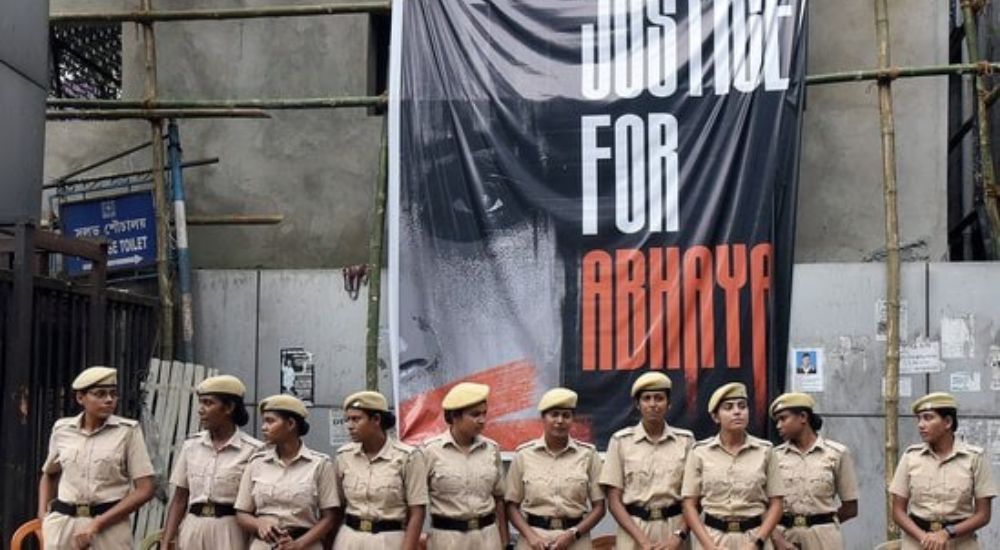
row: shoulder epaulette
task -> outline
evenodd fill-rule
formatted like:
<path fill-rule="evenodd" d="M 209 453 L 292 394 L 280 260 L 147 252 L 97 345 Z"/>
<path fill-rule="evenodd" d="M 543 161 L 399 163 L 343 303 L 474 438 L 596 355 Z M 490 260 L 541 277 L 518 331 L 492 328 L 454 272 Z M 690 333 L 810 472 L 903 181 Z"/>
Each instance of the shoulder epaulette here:
<path fill-rule="evenodd" d="M 621 429 L 615 432 L 612 436 L 612 438 L 619 438 L 627 436 L 630 436 L 634 434 L 634 426 L 630 426 Z"/>
<path fill-rule="evenodd" d="M 981 455 L 984 454 L 985 451 L 983 447 L 967 443 L 966 442 L 965 446 L 967 450 L 973 453 Z"/>
<path fill-rule="evenodd" d="M 694 443 L 694 447 L 702 447 L 711 444 L 714 439 L 714 437 L 710 437 L 700 440 L 696 441 L 696 443 Z"/>
<path fill-rule="evenodd" d="M 336 454 L 340 454 L 348 452 L 355 450 L 360 443 L 352 442 L 345 444 L 341 446 L 336 450 Z"/>
<path fill-rule="evenodd" d="M 523 443 L 516 447 L 515 451 L 519 451 L 530 448 L 534 447 L 537 443 L 537 440 L 530 440 Z"/>
<path fill-rule="evenodd" d="M 693 440 L 696 439 L 692 431 L 685 429 L 671 426 L 671 430 L 677 435 L 689 438 Z"/>
<path fill-rule="evenodd" d="M 920 443 L 922 444 L 914 444 L 909 446 L 904 452 L 905 453 L 916 452 L 923 450 L 924 446 L 924 444 Z"/>
<path fill-rule="evenodd" d="M 762 446 L 767 447 L 774 447 L 773 443 L 767 440 L 763 439 L 751 435 L 747 435 L 748 439 L 753 442 Z"/>
<path fill-rule="evenodd" d="M 783 451 L 788 450 L 791 444 L 790 443 L 786 441 L 774 447 L 775 451 Z"/>
<path fill-rule="evenodd" d="M 398 440 L 393 440 L 392 444 L 394 448 L 403 452 L 406 454 L 410 454 L 416 451 L 418 449 L 411 445 L 405 443 Z"/>
<path fill-rule="evenodd" d="M 324 460 L 328 461 L 331 460 L 331 457 L 325 453 L 309 448 L 305 450 L 314 458 L 320 460 Z"/>
<path fill-rule="evenodd" d="M 265 447 L 265 443 L 244 432 L 241 432 L 241 440 L 246 443 L 258 449 Z"/>
<path fill-rule="evenodd" d="M 580 446 L 588 450 L 596 451 L 596 446 L 593 444 L 588 442 L 580 441 L 577 440 L 576 443 Z"/>
<path fill-rule="evenodd" d="M 494 447 L 498 449 L 499 449 L 500 445 L 494 440 L 487 437 L 481 436 L 482 440 L 483 440 L 488 444 L 486 445 Z"/>
<path fill-rule="evenodd" d="M 76 417 L 66 417 L 56 420 L 53 426 L 53 431 L 74 425 L 75 421 L 76 421 Z"/>
<path fill-rule="evenodd" d="M 204 432 L 204 430 L 200 431 L 198 431 L 190 434 L 186 437 L 186 441 L 190 441 L 191 440 L 196 439 L 202 436 Z"/>
<path fill-rule="evenodd" d="M 848 449 L 847 446 L 839 442 L 827 439 L 824 439 L 824 443 L 829 447 L 841 453 L 845 453 Z"/>
<path fill-rule="evenodd" d="M 118 417 L 118 422 L 123 425 L 129 427 L 135 427 L 139 425 L 139 421 L 127 418 Z"/>

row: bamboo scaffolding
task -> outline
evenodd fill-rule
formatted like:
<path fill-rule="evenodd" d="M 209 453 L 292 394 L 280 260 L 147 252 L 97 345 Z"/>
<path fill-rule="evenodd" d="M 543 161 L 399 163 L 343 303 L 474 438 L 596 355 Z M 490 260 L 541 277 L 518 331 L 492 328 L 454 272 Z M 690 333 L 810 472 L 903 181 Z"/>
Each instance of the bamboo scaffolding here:
<path fill-rule="evenodd" d="M 187 225 L 209 226 L 230 225 L 273 225 L 283 223 L 284 216 L 280 214 L 220 214 L 218 215 L 189 215 L 186 219 Z"/>
<path fill-rule="evenodd" d="M 161 348 L 159 356 L 160 360 L 172 360 L 174 356 L 174 303 L 170 276 L 169 239 L 170 216 L 165 186 L 164 171 L 165 166 L 162 118 L 149 118 L 152 140 L 153 195 L 157 237 L 156 264 L 158 294 L 160 302 L 160 324 L 159 331 Z M 151 22 L 147 21 L 142 23 L 145 77 L 145 101 L 151 102 L 157 100 L 157 61 L 154 28 Z M 148 14 L 152 12 L 152 0 L 141 0 L 141 10 Z"/>
<path fill-rule="evenodd" d="M 977 109 L 977 114 L 969 117 L 961 126 L 949 140 L 948 150 L 950 151 L 956 147 L 961 143 L 965 136 L 976 124 L 978 113 Z M 986 97 L 984 103 L 987 108 L 991 107 L 1000 97 L 1000 87 L 995 87 Z"/>
<path fill-rule="evenodd" d="M 42 188 L 46 189 L 66 187 L 81 185 L 114 179 L 119 179 L 152 174 L 153 170 L 149 169 L 138 170 L 122 172 L 99 176 L 69 180 L 60 179 L 43 185 Z M 219 163 L 219 157 L 212 157 L 208 158 L 188 161 L 181 163 L 181 168 L 187 168 L 210 165 Z"/>
<path fill-rule="evenodd" d="M 366 333 L 366 387 L 370 390 L 378 391 L 378 355 L 380 328 L 381 298 L 381 273 L 385 233 L 385 222 L 387 187 L 388 145 L 387 125 L 383 124 L 378 170 L 376 179 L 369 240 L 369 294 Z"/>
<path fill-rule="evenodd" d="M 891 80 L 910 77 L 925 77 L 946 75 L 977 74 L 1000 70 L 1000 62 L 982 62 L 974 63 L 902 67 L 895 67 L 889 66 L 882 68 L 866 70 L 847 71 L 806 76 L 806 85 L 813 85 L 850 82 Z"/>
<path fill-rule="evenodd" d="M 216 9 L 210 8 L 187 10 L 152 10 L 109 12 L 73 13 L 55 13 L 50 15 L 50 23 L 80 23 L 84 22 L 117 23 L 132 22 L 144 24 L 151 24 L 155 22 L 196 21 L 215 21 L 241 19 L 273 18 L 375 13 L 385 13 L 391 11 L 391 2 L 386 0 L 364 0 L 334 4 L 293 6 L 278 6 L 254 8 L 236 8 Z"/>
<path fill-rule="evenodd" d="M 884 460 L 885 488 L 889 487 L 894 476 L 898 452 L 898 390 L 900 338 L 899 329 L 900 274 L 899 231 L 897 205 L 897 184 L 892 84 L 892 78 L 880 78 L 878 82 L 878 87 L 883 174 L 886 252 L 886 320 L 887 332 L 885 356 L 885 439 Z M 887 0 L 875 0 L 876 35 L 878 46 L 878 66 L 883 70 L 891 67 L 889 20 Z M 892 518 L 891 494 L 885 489 L 886 502 L 885 506 L 887 539 L 892 540 L 898 538 L 898 532 Z"/>
<path fill-rule="evenodd" d="M 983 74 L 977 74 L 974 78 L 974 89 L 976 97 L 976 109 L 979 145 L 981 181 L 984 207 L 990 226 L 988 230 L 991 236 L 992 246 L 992 260 L 1000 259 L 1000 209 L 997 191 L 987 99 L 990 94 Z M 980 61 L 978 47 L 978 33 L 974 11 L 970 2 L 961 2 L 967 50 L 970 62 L 986 63 Z"/>
<path fill-rule="evenodd" d="M 256 109 L 189 109 L 108 108 L 104 109 L 65 109 L 47 110 L 45 119 L 57 121 L 88 120 L 115 120 L 136 119 L 156 121 L 173 118 L 180 119 L 209 118 L 253 118 L 257 119 L 271 118 L 267 112 Z M 162 145 L 162 136 L 159 140 Z"/>
<path fill-rule="evenodd" d="M 243 112 L 263 113 L 263 110 L 296 110 L 329 109 L 363 107 L 379 107 L 387 104 L 387 96 L 353 96 L 279 99 L 231 99 L 209 100 L 159 100 L 151 102 L 132 100 L 49 99 L 47 103 L 50 108 L 94 109 L 103 110 L 149 109 L 156 110 L 180 110 L 198 112 L 209 110 L 213 112 L 236 110 Z"/>

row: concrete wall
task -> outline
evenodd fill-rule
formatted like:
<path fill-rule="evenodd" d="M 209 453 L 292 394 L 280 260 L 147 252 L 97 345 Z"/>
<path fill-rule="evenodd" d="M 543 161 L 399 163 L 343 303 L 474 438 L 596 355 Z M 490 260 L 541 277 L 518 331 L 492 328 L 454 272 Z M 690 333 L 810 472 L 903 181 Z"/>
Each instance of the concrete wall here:
<path fill-rule="evenodd" d="M 246 380 L 251 403 L 277 391 L 279 348 L 299 345 L 315 353 L 317 368 L 317 403 L 310 418 L 313 428 L 306 443 L 326 452 L 331 450 L 330 414 L 337 415 L 340 400 L 364 385 L 365 288 L 356 302 L 344 292 L 341 272 L 330 270 L 278 271 L 209 270 L 196 272 L 197 361 Z M 840 263 L 796 265 L 791 318 L 790 347 L 822 350 L 821 377 L 824 391 L 813 392 L 826 422 L 822 433 L 851 447 L 858 470 L 861 492 L 859 517 L 844 525 L 846 548 L 870 548 L 885 534 L 884 427 L 884 410 L 880 391 L 885 345 L 876 335 L 876 302 L 884 296 L 884 268 L 877 264 Z M 1000 480 L 1000 366 L 991 366 L 991 359 L 1000 362 L 1000 286 L 1000 264 L 955 263 L 909 263 L 902 270 L 901 299 L 906 302 L 902 336 L 905 346 L 920 341 L 966 344 L 960 357 L 944 357 L 939 373 L 905 374 L 899 408 L 900 451 L 919 440 L 909 405 L 917 397 L 931 391 L 953 391 L 960 401 L 960 433 L 990 453 L 995 478 Z M 1000 522 L 995 521 L 980 534 L 986 548 L 1000 539 Z M 968 329 L 967 337 L 955 339 L 955 331 L 942 332 L 942 319 L 952 319 Z M 391 395 L 389 372 L 380 368 L 380 389 Z M 605 518 L 597 532 L 613 532 L 611 520 Z M 978 377 L 978 389 L 961 381 Z M 790 372 L 789 390 L 795 384 Z"/>
<path fill-rule="evenodd" d="M 368 221 L 381 121 L 362 110 L 279 112 L 269 121 L 185 121 L 181 127 L 185 158 L 221 156 L 220 165 L 187 171 L 190 213 L 283 213 L 287 218 L 280 226 L 241 228 L 191 228 L 193 263 L 202 268 L 325 268 L 365 261 Z M 168 23 L 157 26 L 161 96 L 166 98 L 295 97 L 365 94 L 368 29 L 365 15 L 265 21 Z M 861 261 L 882 246 L 883 232 L 877 94 L 871 83 L 818 86 L 809 90 L 805 123 L 796 261 Z M 943 77 L 896 82 L 896 100 L 902 242 L 920 243 L 907 258 L 941 260 L 946 250 L 946 82 Z M 872 3 L 862 0 L 837 2 L 810 1 L 809 73 L 875 67 L 875 40 Z M 46 177 L 55 177 L 87 161 L 148 139 L 148 126 L 143 122 L 85 123 L 48 123 Z M 894 62 L 901 65 L 947 63 L 947 6 L 935 0 L 892 0 L 891 4 Z M 124 25 L 125 95 L 134 99 L 142 94 L 141 44 L 135 25 Z M 135 7 L 132 0 L 53 0 L 53 11 Z M 159 0 L 160 8 L 183 8 L 204 5 L 194 0 Z M 270 1 L 212 0 L 211 6 L 267 5 Z M 122 162 L 113 168 L 148 166 L 147 153 Z"/>

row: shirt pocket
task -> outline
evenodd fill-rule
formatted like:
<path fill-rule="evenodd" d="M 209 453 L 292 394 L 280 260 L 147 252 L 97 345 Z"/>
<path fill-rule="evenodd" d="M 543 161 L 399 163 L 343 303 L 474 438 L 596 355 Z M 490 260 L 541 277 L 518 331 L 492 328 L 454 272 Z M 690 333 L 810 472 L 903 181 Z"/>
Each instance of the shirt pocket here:
<path fill-rule="evenodd" d="M 430 490 L 435 493 L 442 494 L 458 494 L 464 492 L 465 488 L 465 481 L 463 477 L 453 472 L 440 470 L 435 470 L 430 477 Z"/>
<path fill-rule="evenodd" d="M 276 500 L 286 505 L 293 510 L 309 510 L 316 507 L 317 499 L 317 489 L 315 483 L 300 481 L 290 481 L 277 484 L 273 489 Z"/>
<path fill-rule="evenodd" d="M 828 500 L 833 498 L 835 493 L 835 481 L 833 471 L 828 467 L 811 468 L 809 472 L 808 487 L 811 495 L 817 499 Z"/>
<path fill-rule="evenodd" d="M 372 485 L 373 497 L 382 503 L 381 509 L 400 507 L 405 506 L 406 502 L 406 498 L 402 479 L 400 475 L 393 473 L 388 473 L 377 477 L 372 480 Z"/>
<path fill-rule="evenodd" d="M 253 479 L 251 493 L 254 501 L 255 507 L 258 512 L 267 508 L 272 507 L 276 504 L 275 484 L 262 481 L 258 479 Z"/>
<path fill-rule="evenodd" d="M 970 507 L 974 493 L 973 489 L 974 485 L 974 480 L 970 468 L 966 467 L 955 467 L 948 470 L 943 491 L 949 502 L 954 503 L 955 507 Z"/>
<path fill-rule="evenodd" d="M 93 452 L 91 458 L 93 465 L 94 479 L 103 482 L 117 482 L 127 477 L 123 453 L 116 447 L 96 447 Z"/>
<path fill-rule="evenodd" d="M 239 488 L 242 476 L 242 472 L 231 468 L 221 469 L 215 477 L 212 493 L 212 498 L 219 502 L 230 502 L 235 501 Z"/>
<path fill-rule="evenodd" d="M 472 482 L 472 486 L 476 492 L 484 496 L 492 496 L 495 487 L 500 475 L 494 462 L 482 460 L 477 462 L 470 471 L 473 477 Z"/>
<path fill-rule="evenodd" d="M 526 506 L 535 506 L 546 505 L 551 499 L 551 493 L 552 481 L 550 477 L 542 473 L 527 473 L 523 475 L 524 493 L 524 500 L 522 504 Z"/>
<path fill-rule="evenodd" d="M 585 474 L 577 472 L 567 472 L 559 481 L 558 486 L 559 492 L 564 500 L 586 506 L 588 498 L 588 478 Z"/>

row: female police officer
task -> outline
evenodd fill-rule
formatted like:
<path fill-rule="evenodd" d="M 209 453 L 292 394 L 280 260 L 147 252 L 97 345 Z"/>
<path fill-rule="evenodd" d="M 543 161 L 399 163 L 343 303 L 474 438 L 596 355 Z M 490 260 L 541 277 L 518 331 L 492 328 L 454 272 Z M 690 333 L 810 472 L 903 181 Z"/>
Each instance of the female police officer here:
<path fill-rule="evenodd" d="M 345 509 L 345 523 L 336 536 L 334 550 L 364 550 L 401 549 L 411 550 L 417 548 L 424 517 L 424 507 L 427 503 L 426 472 L 421 452 L 392 438 L 387 433 L 395 424 L 395 416 L 389 411 L 386 397 L 374 391 L 362 391 L 347 397 L 344 402 L 345 419 L 352 442 L 339 448 L 335 458 L 338 469 L 339 485 Z"/>
<path fill-rule="evenodd" d="M 607 497 L 609 509 L 619 525 L 616 548 L 625 549 L 658 547 L 687 548 L 688 531 L 681 515 L 681 490 L 685 462 L 694 440 L 692 432 L 667 425 L 665 418 L 669 409 L 671 380 L 662 372 L 648 372 L 637 378 L 630 392 L 642 419 L 637 425 L 620 430 L 611 437 L 599 482 L 607 488 Z"/>
<path fill-rule="evenodd" d="M 975 532 L 989 523 L 991 516 L 991 499 L 998 494 L 991 475 L 991 468 L 982 448 L 971 445 L 954 436 L 958 425 L 957 403 L 954 397 L 946 393 L 936 391 L 915 401 L 912 406 L 923 443 L 910 446 L 902 455 L 889 490 L 892 495 L 893 520 L 903 531 L 902 550 L 976 550 L 980 548 Z"/>
<path fill-rule="evenodd" d="M 856 516 L 858 492 L 856 475 L 850 453 L 846 446 L 818 435 L 817 431 L 822 427 L 822 418 L 814 412 L 815 400 L 805 393 L 786 393 L 775 399 L 770 408 L 770 416 L 776 423 L 778 432 L 785 441 L 774 450 L 784 485 L 787 492 L 783 500 L 784 512 L 780 526 L 771 534 L 777 550 L 836 550 L 845 548 L 838 523 Z"/>
<path fill-rule="evenodd" d="M 242 476 L 235 503 L 238 524 L 255 537 L 250 550 L 266 550 L 272 548 L 283 550 L 321 550 L 323 540 L 335 526 L 335 510 L 340 504 L 336 488 L 336 475 L 332 461 L 327 455 L 308 449 L 300 438 L 309 432 L 308 411 L 301 401 L 291 395 L 277 395 L 264 399 L 259 405 L 263 434 L 269 446 L 251 456 Z"/>
<path fill-rule="evenodd" d="M 544 433 L 542 437 L 519 446 L 507 473 L 505 497 L 509 519 L 522 534 L 517 546 L 518 550 L 589 550 L 591 546 L 589 532 L 605 514 L 604 495 L 599 484 L 601 459 L 592 445 L 574 440 L 569 434 L 578 398 L 576 393 L 566 388 L 556 388 L 544 393 L 537 407 L 542 416 Z"/>
<path fill-rule="evenodd" d="M 503 469 L 498 444 L 481 435 L 486 422 L 489 387 L 481 384 L 459 383 L 448 392 L 441 403 L 448 430 L 424 442 L 423 451 L 427 461 L 427 478 L 432 528 L 429 539 L 429 549 L 434 550 L 463 550 L 473 548 L 481 550 L 497 550 L 506 545 L 509 537 L 503 501 Z"/>
<path fill-rule="evenodd" d="M 251 456 L 263 447 L 263 443 L 241 431 L 239 427 L 247 425 L 249 418 L 244 403 L 245 386 L 238 378 L 227 375 L 206 378 L 197 388 L 199 417 L 204 430 L 186 440 L 175 462 L 170 480 L 175 490 L 170 503 L 162 540 L 164 545 L 174 544 L 185 550 L 246 549 L 249 543 L 247 535 L 236 521 L 234 506 L 243 472 Z"/>
<path fill-rule="evenodd" d="M 708 410 L 720 428 L 717 436 L 697 442 L 690 452 L 686 465 L 683 485 L 684 517 L 701 546 L 707 550 L 745 550 L 749 548 L 771 548 L 769 537 L 782 515 L 782 497 L 785 492 L 770 442 L 751 436 L 745 431 L 748 423 L 748 404 L 746 387 L 740 383 L 729 383 L 717 389 L 709 399 Z M 699 515 L 699 506 L 704 512 L 704 520 Z"/>
<path fill-rule="evenodd" d="M 154 471 L 146 449 L 142 432 L 137 422 L 114 415 L 118 397 L 116 369 L 98 366 L 85 370 L 71 383 L 77 402 L 84 409 L 81 414 L 56 421 L 51 433 L 48 455 L 43 467 L 39 490 L 39 516 L 43 518 L 43 534 L 46 548 L 62 550 L 70 549 L 127 550 L 132 547 L 132 535 L 128 516 L 152 498 L 155 490 Z M 51 500 L 51 511 L 46 511 Z"/>

